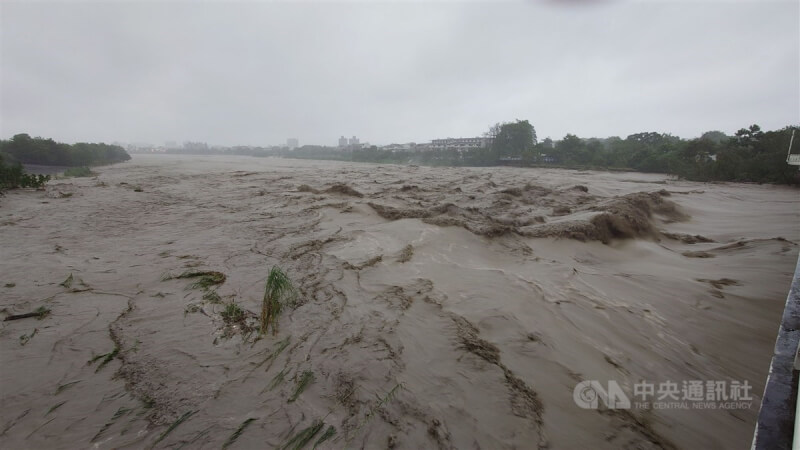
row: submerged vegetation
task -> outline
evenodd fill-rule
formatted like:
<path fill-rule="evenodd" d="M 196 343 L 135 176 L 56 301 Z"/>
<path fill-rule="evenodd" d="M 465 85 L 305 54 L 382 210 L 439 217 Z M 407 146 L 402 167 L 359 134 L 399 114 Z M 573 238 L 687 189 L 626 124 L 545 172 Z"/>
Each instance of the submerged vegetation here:
<path fill-rule="evenodd" d="M 28 313 L 12 315 L 8 315 L 3 321 L 10 321 L 17 320 L 34 317 L 39 320 L 43 319 L 49 315 L 51 311 L 48 307 L 40 306 L 35 310 Z"/>
<path fill-rule="evenodd" d="M 160 442 L 176 428 L 185 421 L 189 419 L 191 416 L 198 412 L 197 410 L 193 411 L 188 411 L 185 413 L 169 426 L 157 439 L 149 448 L 153 448 Z"/>
<path fill-rule="evenodd" d="M 34 328 L 34 330 L 29 334 L 24 334 L 19 337 L 19 341 L 22 346 L 26 345 L 38 332 L 38 328 Z"/>
<path fill-rule="evenodd" d="M 222 303 L 222 299 L 221 298 L 217 292 L 213 290 L 207 290 L 203 295 L 203 300 L 213 304 L 217 304 Z"/>
<path fill-rule="evenodd" d="M 226 279 L 225 274 L 217 271 L 187 271 L 175 277 L 167 277 L 166 279 L 174 278 L 179 279 L 183 279 L 198 278 L 194 282 L 188 285 L 186 289 L 207 289 L 212 286 L 222 284 Z"/>
<path fill-rule="evenodd" d="M 326 430 L 315 443 L 314 446 L 315 449 L 324 442 L 332 437 L 336 434 L 336 429 L 333 425 L 329 425 L 329 426 Z"/>
<path fill-rule="evenodd" d="M 281 447 L 281 450 L 289 450 L 287 449 L 297 450 L 301 449 L 312 440 L 317 433 L 324 427 L 324 422 L 320 420 L 315 420 L 310 426 L 302 430 L 294 436 Z M 317 443 L 317 445 L 324 441 L 321 437 Z"/>
<path fill-rule="evenodd" d="M 262 309 L 260 319 L 261 334 L 265 334 L 271 324 L 273 331 L 273 335 L 277 334 L 277 320 L 285 302 L 291 299 L 295 294 L 295 289 L 290 279 L 281 268 L 277 266 L 273 266 L 268 275 L 264 295 L 262 302 Z"/>
<path fill-rule="evenodd" d="M 220 314 L 223 320 L 224 321 L 229 324 L 243 321 L 245 317 L 244 311 L 235 303 L 231 301 L 231 302 L 226 304 L 224 309 Z"/>
<path fill-rule="evenodd" d="M 295 401 L 309 385 L 315 381 L 315 376 L 313 372 L 309 371 L 303 371 L 296 383 L 294 391 L 291 396 L 287 401 L 291 403 Z"/>
<path fill-rule="evenodd" d="M 377 403 L 371 407 L 366 413 L 363 419 L 356 427 L 347 440 L 348 444 L 355 438 L 363 427 L 368 424 L 381 408 L 396 398 L 399 391 L 400 391 L 406 388 L 402 383 L 398 383 L 388 392 L 382 397 L 376 394 L 377 399 Z"/>
<path fill-rule="evenodd" d="M 70 288 L 72 286 L 74 279 L 74 277 L 72 273 L 70 273 L 68 277 L 61 283 L 59 285 L 66 288 Z"/>
<path fill-rule="evenodd" d="M 54 395 L 58 395 L 59 394 L 70 387 L 81 382 L 83 380 L 74 380 L 76 381 L 72 381 L 62 384 L 60 384 L 57 388 L 54 394 Z"/>
<path fill-rule="evenodd" d="M 282 383 L 284 381 L 285 375 L 286 370 L 284 369 L 274 376 L 267 387 L 266 390 L 271 391 L 276 387 Z"/>
<path fill-rule="evenodd" d="M 107 353 L 98 355 L 92 358 L 88 363 L 90 365 L 99 360 L 102 360 L 96 369 L 95 373 L 99 372 L 102 368 L 118 356 L 120 349 L 119 347 L 115 347 L 112 351 Z"/>
<path fill-rule="evenodd" d="M 126 415 L 132 411 L 130 408 L 120 407 L 114 414 L 109 421 L 105 423 L 89 442 L 93 442 L 97 441 L 105 431 L 113 425 L 120 418 L 125 415 Z"/>
<path fill-rule="evenodd" d="M 223 450 L 227 448 L 235 442 L 243 432 L 252 422 L 256 420 L 256 418 L 249 418 L 244 421 L 230 437 L 225 442 L 222 447 Z"/>

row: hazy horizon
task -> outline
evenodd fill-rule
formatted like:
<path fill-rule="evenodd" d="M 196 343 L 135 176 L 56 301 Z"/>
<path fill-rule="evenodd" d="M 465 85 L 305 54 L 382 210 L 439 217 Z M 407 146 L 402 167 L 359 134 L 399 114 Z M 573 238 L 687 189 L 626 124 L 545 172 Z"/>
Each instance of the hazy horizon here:
<path fill-rule="evenodd" d="M 527 118 L 535 127 L 539 138 L 561 139 L 567 132 L 586 138 L 626 135 L 653 130 L 691 139 L 710 129 L 730 133 L 756 122 L 765 130 L 800 123 L 800 5 L 796 2 L 742 3 L 720 2 L 603 2 L 599 4 L 511 3 L 328 3 L 320 4 L 254 3 L 3 3 L 0 7 L 0 133 L 4 139 L 21 132 L 68 142 L 138 142 L 162 145 L 167 141 L 199 141 L 214 145 L 280 146 L 294 136 L 303 144 L 334 146 L 341 135 L 380 145 L 482 135 L 492 123 Z"/>

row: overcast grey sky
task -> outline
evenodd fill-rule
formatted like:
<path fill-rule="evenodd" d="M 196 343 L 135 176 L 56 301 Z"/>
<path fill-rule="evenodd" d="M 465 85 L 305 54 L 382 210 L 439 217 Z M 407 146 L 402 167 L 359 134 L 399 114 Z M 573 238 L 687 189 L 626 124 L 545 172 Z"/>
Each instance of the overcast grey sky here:
<path fill-rule="evenodd" d="M 800 122 L 800 7 L 798 1 L 748 2 L 646 2 L 408 3 L 185 3 L 171 2 L 11 3 L 0 3 L 0 138 L 23 132 L 69 142 L 82 141 L 129 142 L 200 141 L 222 145 L 264 145 L 284 143 L 287 137 L 298 137 L 301 143 L 334 145 L 341 134 L 378 144 L 481 135 L 494 122 L 528 118 L 543 137 L 627 135 L 638 131 L 661 131 L 691 138 L 713 128 L 731 133 L 754 122 L 769 130 Z"/>

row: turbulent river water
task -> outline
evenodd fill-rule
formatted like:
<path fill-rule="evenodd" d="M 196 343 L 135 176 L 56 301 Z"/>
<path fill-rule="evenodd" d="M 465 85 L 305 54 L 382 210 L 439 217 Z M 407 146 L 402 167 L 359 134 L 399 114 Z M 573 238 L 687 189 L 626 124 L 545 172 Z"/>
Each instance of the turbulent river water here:
<path fill-rule="evenodd" d="M 47 307 L 49 316 L 0 322 L 0 448 L 254 448 L 296 446 L 327 448 L 748 448 L 800 240 L 800 198 L 796 189 L 764 185 L 691 183 L 648 174 L 512 168 L 445 168 L 340 163 L 266 158 L 135 155 L 131 162 L 97 169 L 97 177 L 53 180 L 44 191 L 12 191 L 0 198 L 0 310 L 9 316 Z M 279 317 L 277 333 L 260 336 L 255 329 L 269 268 L 283 267 L 298 289 Z M 615 383 L 631 401 L 631 408 L 581 408 L 574 397 L 576 384 L 592 380 Z M 712 402 L 685 401 L 683 387 L 698 382 L 748 386 L 749 401 L 724 402 L 717 391 Z M 211 271 L 225 274 L 223 283 L 191 274 Z M 647 384 L 655 388 L 651 396 L 635 396 Z M 230 316 L 232 302 L 244 313 Z"/>

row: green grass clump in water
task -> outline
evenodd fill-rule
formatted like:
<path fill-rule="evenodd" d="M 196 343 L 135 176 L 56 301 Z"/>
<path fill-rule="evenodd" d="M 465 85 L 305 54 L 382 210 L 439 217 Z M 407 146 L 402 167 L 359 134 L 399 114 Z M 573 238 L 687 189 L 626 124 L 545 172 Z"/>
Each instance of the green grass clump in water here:
<path fill-rule="evenodd" d="M 243 432 L 246 427 L 250 425 L 250 423 L 256 420 L 256 418 L 247 418 L 227 440 L 222 447 L 223 450 L 235 442 Z"/>
<path fill-rule="evenodd" d="M 60 286 L 67 288 L 70 288 L 72 285 L 74 278 L 72 273 L 70 273 L 70 274 L 61 284 L 60 282 Z"/>
<path fill-rule="evenodd" d="M 244 320 L 245 315 L 243 310 L 234 302 L 229 302 L 231 303 L 226 304 L 225 309 L 220 313 L 224 321 L 229 324 L 239 322 Z"/>
<path fill-rule="evenodd" d="M 50 309 L 43 306 L 39 306 L 34 312 L 37 314 L 37 320 L 41 320 L 50 314 L 51 310 Z"/>
<path fill-rule="evenodd" d="M 260 334 L 266 334 L 267 328 L 271 325 L 273 329 L 273 335 L 277 334 L 277 320 L 284 303 L 291 300 L 294 296 L 296 291 L 290 279 L 282 269 L 277 266 L 273 266 L 268 275 L 264 295 L 262 302 L 262 308 L 260 320 Z"/>
<path fill-rule="evenodd" d="M 301 431 L 280 448 L 282 450 L 286 450 L 288 449 L 297 450 L 301 449 L 320 431 L 324 424 L 321 420 L 316 420 L 307 428 Z"/>
<path fill-rule="evenodd" d="M 299 396 L 307 387 L 308 385 L 312 383 L 315 379 L 314 373 L 310 371 L 304 371 L 301 375 L 299 380 L 297 381 L 295 389 L 292 395 L 288 400 L 288 402 L 294 402 Z"/>

